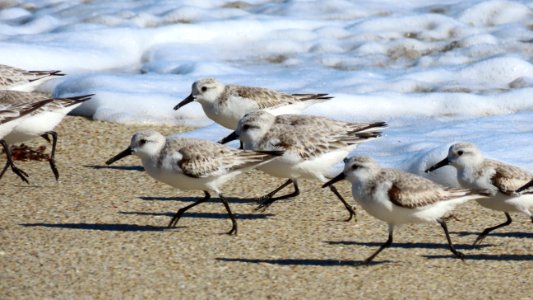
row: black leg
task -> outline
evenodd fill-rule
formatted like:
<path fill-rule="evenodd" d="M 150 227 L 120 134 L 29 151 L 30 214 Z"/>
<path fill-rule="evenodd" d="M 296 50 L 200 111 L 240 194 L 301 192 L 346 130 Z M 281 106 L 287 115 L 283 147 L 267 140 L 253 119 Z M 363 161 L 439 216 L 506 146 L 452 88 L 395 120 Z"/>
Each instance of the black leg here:
<path fill-rule="evenodd" d="M 271 204 L 278 200 L 280 200 L 295 197 L 299 195 L 299 188 L 296 180 L 290 179 L 287 180 L 287 181 L 273 191 L 257 199 L 257 200 L 260 205 L 254 210 L 264 210 L 268 208 Z M 278 192 L 287 186 L 292 183 L 293 183 L 294 188 L 294 192 L 293 193 L 274 198 L 273 196 Z"/>
<path fill-rule="evenodd" d="M 13 172 L 23 180 L 24 182 L 29 183 L 29 182 L 26 177 L 28 177 L 28 174 L 22 170 L 16 167 L 12 159 L 12 155 L 10 151 L 9 145 L 3 140 L 0 140 L 0 144 L 2 145 L 7 157 L 7 162 L 3 169 L 1 175 L 0 173 L 0 178 L 4 173 L 6 169 L 10 166 Z"/>
<path fill-rule="evenodd" d="M 193 203 L 178 210 L 177 212 L 171 220 L 169 224 L 168 223 L 168 228 L 171 228 L 176 226 L 179 220 L 183 214 L 184 212 L 193 207 L 210 199 L 210 194 L 206 191 L 204 191 L 204 197 Z"/>
<path fill-rule="evenodd" d="M 386 248 L 391 246 L 393 241 L 393 233 L 394 225 L 389 224 L 389 230 L 388 228 L 389 233 L 387 241 L 382 245 L 381 245 L 379 249 L 373 253 L 373 254 L 363 261 L 364 264 L 369 264 L 380 252 Z"/>
<path fill-rule="evenodd" d="M 238 228 L 237 227 L 237 222 L 234 216 L 231 211 L 230 207 L 227 201 L 223 196 L 222 194 L 219 194 L 219 197 L 222 202 L 223 203 L 230 218 L 232 223 L 232 227 L 231 230 L 226 233 L 230 235 L 234 234 L 237 235 Z"/>
<path fill-rule="evenodd" d="M 2 178 L 2 177 L 7 170 L 10 166 L 10 164 L 9 160 L 6 160 L 6 165 L 5 163 L 4 167 L 0 173 L 0 178 Z"/>
<path fill-rule="evenodd" d="M 343 221 L 347 222 L 351 220 L 352 218 L 353 217 L 355 221 L 357 221 L 356 217 L 356 213 L 353 207 L 352 207 L 346 202 L 342 196 L 338 191 L 333 185 L 330 185 L 329 187 L 330 189 L 338 198 L 344 205 L 346 209 L 347 209 L 349 213 L 349 217 L 345 220 Z"/>
<path fill-rule="evenodd" d="M 57 140 L 57 133 L 54 131 L 49 131 L 40 136 L 42 137 L 48 141 L 51 141 L 48 137 L 49 134 L 52 138 L 52 148 L 49 163 L 56 180 L 57 181 L 59 177 L 59 173 L 55 164 L 55 155 Z"/>
<path fill-rule="evenodd" d="M 506 218 L 507 218 L 505 222 L 501 224 L 497 225 L 493 227 L 486 228 L 482 233 L 481 232 L 475 241 L 474 241 L 473 245 L 479 245 L 484 238 L 492 231 L 496 229 L 510 225 L 512 222 L 512 220 L 509 214 L 510 213 L 505 212 Z"/>
<path fill-rule="evenodd" d="M 454 255 L 459 258 L 463 260 L 464 260 L 465 256 L 464 254 L 456 250 L 453 245 L 450 237 L 449 234 L 446 223 L 445 221 L 439 221 L 439 223 L 443 229 L 445 233 L 448 243 L 449 248 Z"/>

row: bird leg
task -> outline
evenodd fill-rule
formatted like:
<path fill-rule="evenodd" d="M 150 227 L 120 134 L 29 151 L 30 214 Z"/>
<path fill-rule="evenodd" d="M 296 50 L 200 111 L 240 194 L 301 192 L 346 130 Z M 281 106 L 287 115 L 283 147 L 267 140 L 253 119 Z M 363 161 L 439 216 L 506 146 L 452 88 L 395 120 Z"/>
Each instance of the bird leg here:
<path fill-rule="evenodd" d="M 189 209 L 193 207 L 210 199 L 210 194 L 206 191 L 204 191 L 204 198 L 202 198 L 191 204 L 179 209 L 172 219 L 168 225 L 168 229 L 176 226 L 179 220 L 183 214 L 185 212 Z"/>
<path fill-rule="evenodd" d="M 457 251 L 453 245 L 450 237 L 446 223 L 446 222 L 441 220 L 439 223 L 443 229 L 447 239 L 449 248 L 452 253 L 457 257 L 463 260 L 464 260 L 465 256 L 462 252 Z"/>
<path fill-rule="evenodd" d="M 49 134 L 52 138 L 51 140 L 52 146 L 51 154 L 50 156 L 49 163 L 56 180 L 57 181 L 59 177 L 59 173 L 55 164 L 55 155 L 57 140 L 57 133 L 54 131 L 49 131 L 40 136 L 42 137 L 49 142 L 50 142 L 50 138 L 48 136 Z"/>
<path fill-rule="evenodd" d="M 26 177 L 28 177 L 28 174 L 22 170 L 16 167 L 12 159 L 12 156 L 9 145 L 3 140 L 0 140 L 0 144 L 2 145 L 7 157 L 7 161 L 6 164 L 0 174 L 0 178 L 1 178 L 9 166 L 10 168 L 11 166 L 12 171 L 24 181 L 24 182 L 29 183 L 29 182 Z"/>
<path fill-rule="evenodd" d="M 330 185 L 329 187 L 330 189 L 338 198 L 344 205 L 346 209 L 347 209 L 349 213 L 349 217 L 343 221 L 347 222 L 350 221 L 352 218 L 353 217 L 355 221 L 357 221 L 356 217 L 356 213 L 354 208 L 347 203 L 342 196 L 338 191 L 333 185 Z"/>
<path fill-rule="evenodd" d="M 271 204 L 278 200 L 290 198 L 295 197 L 299 195 L 299 190 L 298 186 L 297 181 L 292 179 L 288 179 L 287 181 L 273 191 L 263 196 L 258 198 L 257 201 L 260 205 L 254 210 L 259 210 L 263 211 L 267 209 Z M 293 183 L 294 188 L 294 192 L 293 193 L 274 198 L 273 196 L 278 192 L 287 186 L 292 183 Z"/>
<path fill-rule="evenodd" d="M 378 250 L 373 253 L 373 254 L 363 261 L 363 264 L 369 264 L 380 252 L 386 248 L 391 246 L 393 241 L 393 233 L 394 225 L 389 224 L 389 228 L 388 229 L 389 233 L 387 241 L 382 245 L 380 246 Z"/>
<path fill-rule="evenodd" d="M 219 197 L 222 202 L 223 203 L 230 218 L 232 223 L 232 227 L 230 231 L 226 233 L 229 235 L 233 235 L 231 234 L 237 235 L 238 228 L 237 226 L 237 222 L 234 216 L 231 211 L 229 204 L 222 194 L 219 194 Z"/>
<path fill-rule="evenodd" d="M 506 218 L 507 218 L 505 222 L 501 224 L 491 227 L 484 229 L 482 233 L 479 234 L 479 235 L 473 244 L 474 245 L 479 245 L 484 238 L 492 231 L 496 229 L 510 225 L 512 222 L 512 220 L 509 214 L 510 213 L 505 212 Z"/>

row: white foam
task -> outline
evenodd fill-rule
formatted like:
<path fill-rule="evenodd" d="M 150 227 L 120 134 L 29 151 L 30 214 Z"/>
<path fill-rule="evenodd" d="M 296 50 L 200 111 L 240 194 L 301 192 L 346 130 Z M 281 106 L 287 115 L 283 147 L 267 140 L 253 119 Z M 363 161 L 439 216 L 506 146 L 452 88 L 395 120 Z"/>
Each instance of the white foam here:
<path fill-rule="evenodd" d="M 531 49 L 533 4 L 520 1 L 492 1 L 424 0 L 401 2 L 384 0 L 367 2 L 338 0 L 310 3 L 293 0 L 279 2 L 206 0 L 185 2 L 148 0 L 132 1 L 67 1 L 45 0 L 16 5 L 0 11 L 0 63 L 28 69 L 60 69 L 69 75 L 44 84 L 41 89 L 59 95 L 96 93 L 92 100 L 76 109 L 73 113 L 111 122 L 180 124 L 206 126 L 184 135 L 217 141 L 229 132 L 207 119 L 198 104 L 190 104 L 176 112 L 171 108 L 189 94 L 192 82 L 204 77 L 218 77 L 222 82 L 268 87 L 292 93 L 325 92 L 335 96 L 334 100 L 312 106 L 305 112 L 350 121 L 384 120 L 392 125 L 382 138 L 362 145 L 356 152 L 375 156 L 385 165 L 404 168 L 418 173 L 445 153 L 447 146 L 456 140 L 475 141 L 487 155 L 533 169 L 533 151 L 528 142 L 533 139 L 533 55 Z M 454 185 L 452 173 L 440 169 L 431 179 Z"/>

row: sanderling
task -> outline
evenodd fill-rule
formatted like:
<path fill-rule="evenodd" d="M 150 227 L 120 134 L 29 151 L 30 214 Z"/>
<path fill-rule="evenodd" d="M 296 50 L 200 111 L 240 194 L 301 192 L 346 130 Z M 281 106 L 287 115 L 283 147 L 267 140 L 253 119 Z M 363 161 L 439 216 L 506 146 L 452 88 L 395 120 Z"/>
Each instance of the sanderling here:
<path fill-rule="evenodd" d="M 377 130 L 386 127 L 386 123 L 382 122 L 357 124 L 331 120 L 321 117 L 290 115 L 276 116 L 264 111 L 256 111 L 247 114 L 241 119 L 235 132 L 229 135 L 240 139 L 245 149 L 254 150 L 280 150 L 285 151 L 283 155 L 259 167 L 259 169 L 273 176 L 288 179 L 283 185 L 273 191 L 258 199 L 260 203 L 259 209 L 264 209 L 277 200 L 293 197 L 299 194 L 297 178 L 319 179 L 322 183 L 329 179 L 325 176 L 333 165 L 340 162 L 360 143 L 379 137 L 381 133 Z M 355 211 L 346 202 L 334 186 L 330 186 L 331 190 L 342 202 L 350 214 L 348 221 L 355 215 Z M 293 182 L 295 191 L 290 194 L 274 198 L 275 194 Z M 276 123 L 276 120 L 283 120 L 283 123 Z"/>
<path fill-rule="evenodd" d="M 493 210 L 505 212 L 506 218 L 505 222 L 496 226 L 487 228 L 478 236 L 474 243 L 478 244 L 493 230 L 509 225 L 512 221 L 509 212 L 522 212 L 529 216 L 533 222 L 532 210 L 533 208 L 533 195 L 529 194 L 519 195 L 515 191 L 529 181 L 533 179 L 533 174 L 517 167 L 493 160 L 485 159 L 477 147 L 470 143 L 457 143 L 449 147 L 448 156 L 441 161 L 426 170 L 426 172 L 430 172 L 447 165 L 451 165 L 458 169 L 457 175 L 459 183 L 464 187 L 471 189 L 476 192 L 488 196 L 486 199 L 480 199 L 477 201 L 480 205 Z"/>
<path fill-rule="evenodd" d="M 315 103 L 333 98 L 325 94 L 288 94 L 265 88 L 241 86 L 237 85 L 225 85 L 216 79 L 210 78 L 195 81 L 192 86 L 192 91 L 190 95 L 174 107 L 175 110 L 195 100 L 200 103 L 206 115 L 215 122 L 227 128 L 235 130 L 241 117 L 246 113 L 262 109 L 266 110 L 274 114 L 298 113 L 307 107 Z"/>
<path fill-rule="evenodd" d="M 188 138 L 166 137 L 156 131 L 141 131 L 132 136 L 130 147 L 107 161 L 108 165 L 128 155 L 135 155 L 140 158 L 147 173 L 155 179 L 182 190 L 204 190 L 205 197 L 193 203 L 178 210 L 167 227 L 175 227 L 183 213 L 189 209 L 209 199 L 210 193 L 216 193 L 224 205 L 232 223 L 232 227 L 228 234 L 237 234 L 237 223 L 231 211 L 228 203 L 220 191 L 220 186 L 240 173 L 267 161 L 277 155 L 281 155 L 280 151 L 261 152 L 233 149 L 220 144 L 213 143 L 208 141 Z"/>
<path fill-rule="evenodd" d="M 28 175 L 23 171 L 14 165 L 8 143 L 3 138 L 11 132 L 11 131 L 31 113 L 53 100 L 47 99 L 41 101 L 29 103 L 15 104 L 11 104 L 0 101 L 0 144 L 2 145 L 7 157 L 6 168 L 10 166 L 13 172 L 23 180 L 28 183 L 27 177 Z"/>
<path fill-rule="evenodd" d="M 349 180 L 352 184 L 352 190 L 353 198 L 371 215 L 388 223 L 388 240 L 363 262 L 368 264 L 384 249 L 392 244 L 394 226 L 409 223 L 439 223 L 442 227 L 447 238 L 449 249 L 456 256 L 464 260 L 464 255 L 455 249 L 450 238 L 445 220 L 456 206 L 469 200 L 484 197 L 465 189 L 449 188 L 442 186 L 422 177 L 395 169 L 381 168 L 378 163 L 369 157 L 362 156 L 346 159 L 343 172 L 322 186 L 325 187 L 343 179 Z"/>
<path fill-rule="evenodd" d="M 40 136 L 52 143 L 51 153 L 49 163 L 57 181 L 59 177 L 59 173 L 55 164 L 55 153 L 57 141 L 57 133 L 53 130 L 69 112 L 91 98 L 94 94 L 62 98 L 54 98 L 45 105 L 34 111 L 26 118 L 13 128 L 13 130 L 3 138 L 10 145 L 24 142 Z M 26 102 L 38 102 L 47 99 L 51 98 L 44 93 L 30 92 L 7 91 L 0 91 L 0 102 L 15 104 Z M 0 178 L 8 167 L 7 163 L 4 168 L 0 173 Z"/>
<path fill-rule="evenodd" d="M 13 90 L 24 91 L 28 92 L 33 91 L 36 86 L 47 80 L 54 78 L 58 76 L 62 76 L 66 75 L 61 73 L 57 70 L 47 71 L 28 71 L 20 69 L 5 65 L 0 65 L 0 90 Z"/>

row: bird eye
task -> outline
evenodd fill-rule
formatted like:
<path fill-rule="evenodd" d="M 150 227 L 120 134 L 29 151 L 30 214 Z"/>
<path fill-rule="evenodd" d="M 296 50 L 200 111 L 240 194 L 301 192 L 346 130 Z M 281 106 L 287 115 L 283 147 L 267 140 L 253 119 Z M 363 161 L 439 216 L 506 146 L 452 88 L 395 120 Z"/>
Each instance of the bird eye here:
<path fill-rule="evenodd" d="M 245 131 L 249 130 L 250 129 L 250 125 L 246 125 L 248 124 L 244 125 L 243 125 L 242 129 Z"/>
<path fill-rule="evenodd" d="M 202 88 L 201 86 L 201 91 L 205 92 L 207 89 L 206 85 L 205 87 L 204 85 Z"/>
<path fill-rule="evenodd" d="M 145 139 L 141 139 L 139 142 L 139 145 L 142 146 L 147 142 Z"/>
<path fill-rule="evenodd" d="M 464 152 L 461 150 L 456 153 L 460 156 L 463 155 Z"/>
<path fill-rule="evenodd" d="M 351 169 L 354 170 L 358 169 L 359 167 L 359 166 L 354 164 L 354 165 L 351 166 Z"/>

